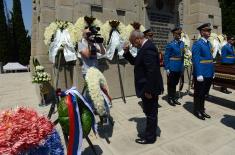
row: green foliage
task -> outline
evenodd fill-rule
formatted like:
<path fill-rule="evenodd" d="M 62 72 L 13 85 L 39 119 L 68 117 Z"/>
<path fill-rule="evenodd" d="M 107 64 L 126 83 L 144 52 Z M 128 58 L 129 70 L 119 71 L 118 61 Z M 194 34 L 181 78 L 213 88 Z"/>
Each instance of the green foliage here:
<path fill-rule="evenodd" d="M 234 35 L 235 33 L 235 1 L 233 0 L 219 0 L 220 5 L 222 12 L 222 29 L 224 34 L 230 35 Z"/>
<path fill-rule="evenodd" d="M 6 19 L 4 9 L 4 5 L 3 0 L 0 0 L 0 62 L 3 62 L 4 64 L 8 61 L 7 60 L 8 44 L 7 29 Z"/>
<path fill-rule="evenodd" d="M 13 0 L 13 12 L 12 16 L 13 26 L 13 36 L 15 41 L 15 45 L 16 49 L 14 50 L 17 50 L 19 55 L 19 62 L 24 65 L 25 65 L 29 64 L 30 54 L 30 36 L 29 38 L 28 33 L 25 29 L 25 27 L 23 21 L 22 15 L 21 4 L 20 0 Z"/>

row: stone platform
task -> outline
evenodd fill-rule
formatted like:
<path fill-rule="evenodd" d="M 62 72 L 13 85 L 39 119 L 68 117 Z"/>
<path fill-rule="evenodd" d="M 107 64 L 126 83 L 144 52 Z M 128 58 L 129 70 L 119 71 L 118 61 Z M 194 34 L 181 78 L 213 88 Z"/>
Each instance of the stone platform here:
<path fill-rule="evenodd" d="M 146 155 L 224 155 L 235 155 L 235 103 L 234 96 L 235 92 L 233 89 L 231 94 L 227 95 L 220 92 L 215 88 L 210 91 L 211 96 L 206 103 L 206 110 L 212 117 L 211 119 L 207 119 L 204 121 L 198 119 L 192 114 L 193 98 L 187 95 L 183 96 L 183 98 L 179 100 L 183 105 L 172 107 L 167 103 L 165 94 L 160 96 L 159 103 L 161 107 L 159 109 L 159 123 L 157 143 L 146 146 L 134 143 L 138 133 L 144 131 L 145 122 L 145 118 L 140 105 L 140 100 L 135 97 L 128 97 L 126 105 L 121 99 L 114 99 L 111 112 L 114 122 L 114 126 L 106 126 L 100 130 L 99 135 L 95 136 L 91 134 L 90 137 L 96 149 L 98 155 L 137 155 L 141 154 Z M 38 107 L 39 99 L 37 93 L 36 85 L 32 84 L 31 81 L 30 73 L 14 73 L 10 74 L 0 74 L 0 104 L 1 110 L 8 108 L 13 108 L 17 106 L 25 106 L 35 108 L 40 113 L 46 115 L 48 111 L 49 107 Z M 83 150 L 83 155 L 92 155 L 93 153 L 85 140 L 84 139 Z M 108 137 L 110 144 L 108 144 L 104 137 Z M 60 126 L 56 127 L 60 130 Z"/>

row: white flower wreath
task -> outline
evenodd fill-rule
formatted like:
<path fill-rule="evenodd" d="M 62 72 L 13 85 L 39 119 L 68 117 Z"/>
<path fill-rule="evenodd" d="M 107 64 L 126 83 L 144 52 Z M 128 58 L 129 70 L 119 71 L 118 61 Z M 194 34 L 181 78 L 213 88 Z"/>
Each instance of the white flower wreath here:
<path fill-rule="evenodd" d="M 97 68 L 93 67 L 92 67 L 88 69 L 85 79 L 88 88 L 88 92 L 90 96 L 92 101 L 93 101 L 94 107 L 97 111 L 97 113 L 101 116 L 105 114 L 106 114 L 106 110 L 104 96 L 103 98 L 101 87 L 102 89 L 102 87 L 106 89 L 109 94 L 109 90 L 108 87 L 107 82 L 104 76 Z"/>
<path fill-rule="evenodd" d="M 53 38 L 52 38 L 56 33 L 57 30 L 60 29 L 62 30 L 67 29 L 69 33 L 71 40 L 74 45 L 76 44 L 76 41 L 74 35 L 75 30 L 73 24 L 71 22 L 56 20 L 56 21 L 51 23 L 48 27 L 45 28 L 44 37 L 44 41 L 45 45 L 49 46 L 51 43 Z"/>
<path fill-rule="evenodd" d="M 88 25 L 84 19 L 84 17 L 81 17 L 75 22 L 74 27 L 75 31 L 74 36 L 75 37 L 77 42 L 81 40 L 82 38 L 82 34 L 85 27 L 88 26 Z M 102 22 L 99 20 L 97 19 L 96 18 L 92 24 L 93 25 L 98 26 L 96 27 L 100 27 L 102 26 Z"/>
<path fill-rule="evenodd" d="M 135 30 L 131 24 L 128 24 L 125 28 L 125 29 L 124 33 L 121 34 L 121 38 L 122 38 L 126 41 L 130 40 L 129 39 L 129 37 L 132 31 Z M 142 24 L 140 27 L 140 31 L 142 32 L 145 31 L 145 28 Z"/>
<path fill-rule="evenodd" d="M 101 35 L 104 39 L 104 44 L 106 45 L 109 39 L 111 30 L 112 30 L 112 28 L 109 22 L 111 21 L 106 21 L 102 26 L 100 31 L 101 33 Z M 125 25 L 121 22 L 120 22 L 117 28 L 118 31 L 121 37 L 122 40 L 123 39 L 125 38 L 122 38 L 125 33 L 124 34 L 125 30 Z"/>

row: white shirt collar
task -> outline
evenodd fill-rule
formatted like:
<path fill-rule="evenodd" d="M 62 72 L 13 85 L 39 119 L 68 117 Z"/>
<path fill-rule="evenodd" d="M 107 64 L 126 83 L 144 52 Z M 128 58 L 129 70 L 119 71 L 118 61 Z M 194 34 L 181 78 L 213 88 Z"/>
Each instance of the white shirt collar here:
<path fill-rule="evenodd" d="M 144 40 L 141 47 L 143 47 L 145 43 L 146 43 L 148 39 L 144 39 Z"/>
<path fill-rule="evenodd" d="M 206 44 L 208 41 L 208 40 L 203 37 L 201 39 L 205 41 Z"/>

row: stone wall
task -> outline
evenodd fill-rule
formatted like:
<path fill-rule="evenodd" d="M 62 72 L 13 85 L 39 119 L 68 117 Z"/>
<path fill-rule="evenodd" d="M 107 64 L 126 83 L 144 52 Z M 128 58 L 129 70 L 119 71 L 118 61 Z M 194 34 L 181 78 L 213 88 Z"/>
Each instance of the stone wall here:
<path fill-rule="evenodd" d="M 125 24 L 135 21 L 138 21 L 147 27 L 151 26 L 151 22 L 147 10 L 148 6 L 155 2 L 157 0 L 129 0 L 129 2 L 126 0 L 33 0 L 32 38 L 31 59 L 34 57 L 38 59 L 41 64 L 53 75 L 53 66 L 48 59 L 48 49 L 43 42 L 44 38 L 44 30 L 49 24 L 57 19 L 69 21 L 74 23 L 80 16 L 91 15 L 104 22 L 111 19 L 116 19 L 121 21 Z M 179 18 L 174 17 L 171 22 L 171 27 L 180 22 L 184 29 L 190 36 L 192 38 L 198 34 L 196 27 L 200 24 L 206 22 L 211 22 L 214 27 L 216 32 L 221 32 L 221 9 L 220 11 L 218 0 L 175 0 L 175 5 L 174 9 L 175 15 L 179 16 Z M 60 69 L 59 76 L 59 87 L 64 88 L 68 88 L 73 85 L 78 86 L 81 91 L 84 83 L 83 79 L 81 76 L 81 69 L 78 61 L 75 66 L 64 66 Z M 103 72 L 109 84 L 112 98 L 116 98 L 121 96 L 117 63 L 101 60 L 99 63 L 100 68 Z M 130 96 L 135 94 L 134 88 L 133 67 L 124 61 L 120 66 L 121 75 L 123 79 L 124 87 L 126 96 Z M 176 10 L 181 8 L 181 13 L 179 14 Z M 169 40 L 171 36 L 169 32 Z M 183 12 L 183 18 L 182 15 L 182 10 Z"/>

